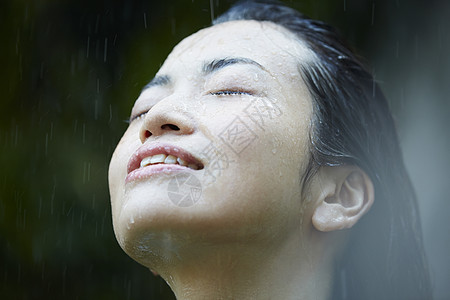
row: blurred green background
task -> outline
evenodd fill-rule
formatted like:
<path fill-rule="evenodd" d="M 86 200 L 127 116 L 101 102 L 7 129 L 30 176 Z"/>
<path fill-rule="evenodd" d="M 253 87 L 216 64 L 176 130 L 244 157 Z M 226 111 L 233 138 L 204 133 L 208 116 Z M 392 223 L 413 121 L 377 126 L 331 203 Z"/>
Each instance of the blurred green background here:
<path fill-rule="evenodd" d="M 116 144 L 125 130 L 130 110 L 142 87 L 150 80 L 173 47 L 184 37 L 210 24 L 211 18 L 223 12 L 234 1 L 224 0 L 151 1 L 5 0 L 0 2 L 0 150 L 0 298 L 5 299 L 171 299 L 171 292 L 163 281 L 127 257 L 117 244 L 112 229 L 107 181 L 108 163 Z M 419 195 L 427 252 L 430 262 L 436 299 L 450 298 L 448 283 L 450 279 L 450 223 L 447 216 L 450 212 L 450 200 L 447 192 L 450 145 L 448 129 L 450 82 L 450 1 L 362 0 L 306 0 L 284 2 L 310 16 L 333 24 L 368 61 L 378 81 L 388 96 L 397 121 L 407 164 Z"/>

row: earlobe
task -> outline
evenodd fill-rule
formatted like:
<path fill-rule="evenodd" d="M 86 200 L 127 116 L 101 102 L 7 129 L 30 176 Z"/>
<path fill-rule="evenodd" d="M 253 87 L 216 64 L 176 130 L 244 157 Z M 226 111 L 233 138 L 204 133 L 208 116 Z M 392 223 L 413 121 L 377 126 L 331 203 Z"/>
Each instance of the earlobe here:
<path fill-rule="evenodd" d="M 325 167 L 320 170 L 322 179 L 319 188 L 323 191 L 318 194 L 318 205 L 315 209 L 312 218 L 313 226 L 320 231 L 331 231 L 350 228 L 369 210 L 374 200 L 374 190 L 372 182 L 366 173 L 356 166 L 341 166 L 337 167 Z"/>

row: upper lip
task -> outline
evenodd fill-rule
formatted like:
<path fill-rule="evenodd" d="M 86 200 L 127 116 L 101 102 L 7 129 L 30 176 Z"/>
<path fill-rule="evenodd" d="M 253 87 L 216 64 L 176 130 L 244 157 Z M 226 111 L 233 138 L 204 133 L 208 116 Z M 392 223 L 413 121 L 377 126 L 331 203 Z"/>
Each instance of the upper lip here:
<path fill-rule="evenodd" d="M 137 169 L 140 168 L 140 163 L 145 157 L 152 156 L 157 154 L 161 154 L 172 155 L 182 159 L 189 164 L 195 164 L 201 169 L 204 167 L 200 160 L 195 157 L 190 153 L 180 147 L 165 143 L 152 143 L 150 144 L 145 144 L 138 148 L 133 154 L 128 162 L 127 171 L 128 174 Z"/>

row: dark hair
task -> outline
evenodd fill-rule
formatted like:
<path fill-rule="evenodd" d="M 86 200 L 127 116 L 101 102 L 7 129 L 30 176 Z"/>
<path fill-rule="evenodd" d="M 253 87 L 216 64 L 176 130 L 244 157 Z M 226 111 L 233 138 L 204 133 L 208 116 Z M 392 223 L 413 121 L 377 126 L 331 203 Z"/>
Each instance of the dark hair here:
<path fill-rule="evenodd" d="M 371 74 L 366 69 L 362 62 L 346 44 L 334 28 L 320 21 L 310 19 L 292 8 L 287 7 L 276 1 L 241 1 L 215 20 L 213 24 L 236 20 L 270 21 L 282 26 L 292 32 L 314 52 L 318 59 L 311 62 L 299 64 L 299 70 L 313 98 L 314 118 L 311 130 L 311 158 L 310 167 L 305 177 L 305 183 L 320 166 L 336 166 L 346 164 L 358 165 L 370 176 L 375 188 L 375 201 L 370 211 L 352 230 L 347 249 L 340 260 L 336 261 L 332 299 L 431 299 L 431 290 L 428 270 L 423 248 L 420 223 L 415 193 L 404 166 L 394 123 L 386 99 Z"/>

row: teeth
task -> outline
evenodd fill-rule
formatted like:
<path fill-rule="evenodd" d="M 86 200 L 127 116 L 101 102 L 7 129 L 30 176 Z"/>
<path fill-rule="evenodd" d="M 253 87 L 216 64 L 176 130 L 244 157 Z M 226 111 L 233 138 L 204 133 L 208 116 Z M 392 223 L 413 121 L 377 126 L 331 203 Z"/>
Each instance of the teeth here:
<path fill-rule="evenodd" d="M 152 157 L 151 156 L 149 157 L 144 158 L 141 162 L 140 167 L 144 167 L 151 164 L 151 159 Z"/>
<path fill-rule="evenodd" d="M 200 168 L 195 164 L 189 164 L 185 161 L 184 160 L 173 155 L 159 154 L 157 154 L 153 156 L 146 157 L 142 160 L 140 166 L 141 168 L 153 164 L 163 163 L 168 164 L 177 164 L 177 163 L 182 166 L 186 166 L 194 170 L 198 170 Z"/>
<path fill-rule="evenodd" d="M 176 157 L 172 155 L 168 155 L 166 159 L 165 158 L 164 163 L 169 164 L 176 164 L 177 162 L 177 157 Z"/>
<path fill-rule="evenodd" d="M 181 158 L 177 158 L 178 163 L 183 166 L 187 166 L 188 165 L 186 161 L 182 160 Z"/>
<path fill-rule="evenodd" d="M 165 158 L 166 160 L 166 155 L 164 154 L 158 154 L 153 156 L 152 157 L 150 163 L 152 164 L 156 163 L 160 163 L 164 162 Z"/>

